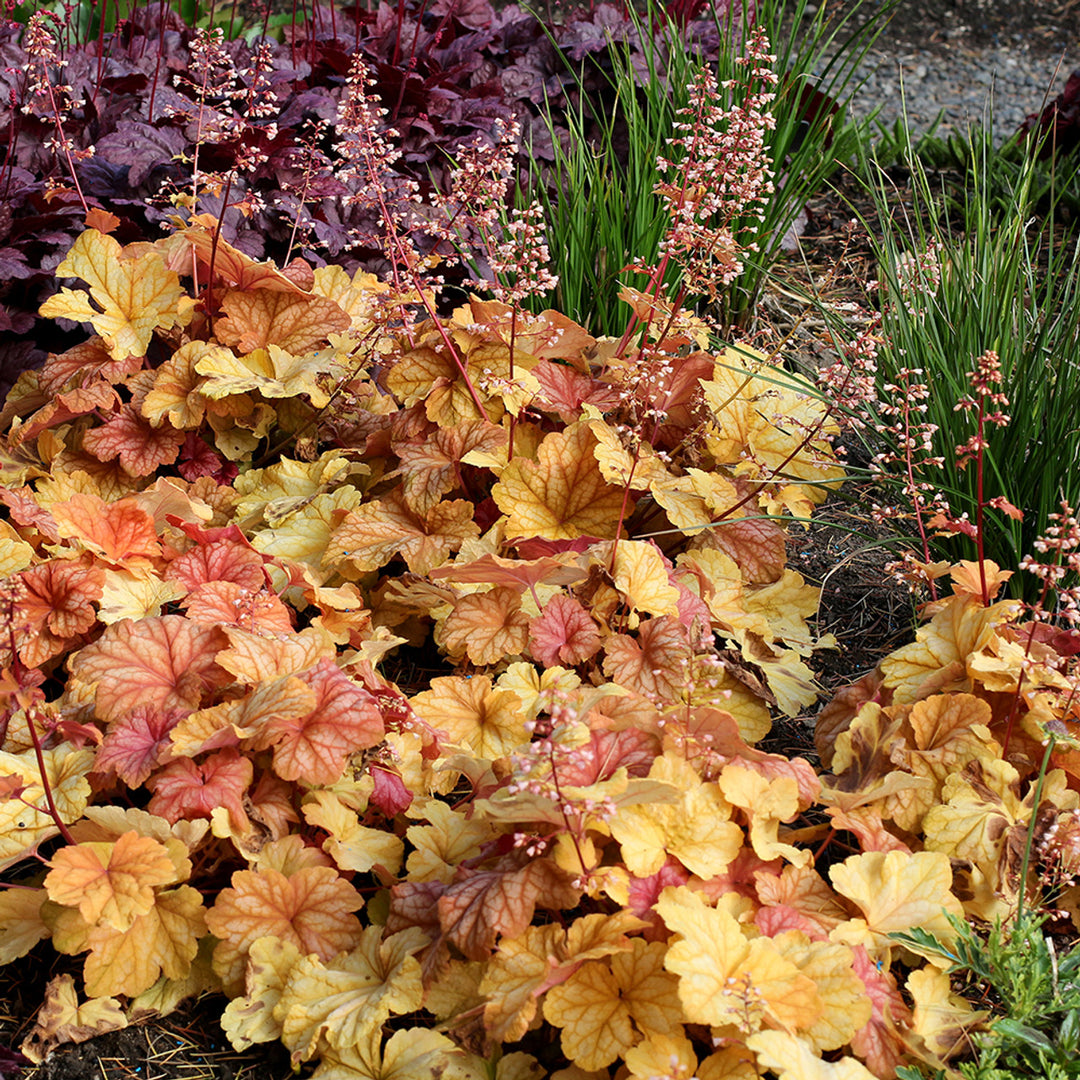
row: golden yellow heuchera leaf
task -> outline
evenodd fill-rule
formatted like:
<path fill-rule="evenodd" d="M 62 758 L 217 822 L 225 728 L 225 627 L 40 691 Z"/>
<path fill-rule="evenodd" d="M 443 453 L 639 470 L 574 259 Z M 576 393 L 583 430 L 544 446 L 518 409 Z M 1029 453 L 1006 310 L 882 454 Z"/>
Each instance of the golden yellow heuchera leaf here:
<path fill-rule="evenodd" d="M 481 759 L 494 760 L 505 756 L 529 740 L 524 711 L 517 695 L 507 690 L 494 690 L 489 676 L 476 676 L 466 679 L 456 675 L 431 679 L 430 689 L 412 697 L 409 702 L 416 714 L 436 729 L 445 731 L 453 742 L 466 748 Z"/>
<path fill-rule="evenodd" d="M 362 332 L 370 329 L 380 307 L 378 297 L 389 293 L 389 286 L 372 273 L 358 269 L 350 279 L 342 266 L 330 265 L 314 269 L 312 293 L 333 301 L 350 316 L 352 330 Z"/>
<path fill-rule="evenodd" d="M 671 854 L 692 872 L 704 878 L 711 878 L 724 872 L 743 847 L 742 828 L 731 820 L 731 806 L 716 783 L 704 783 L 691 764 L 678 754 L 669 752 L 654 759 L 648 778 L 672 784 L 678 792 L 678 800 L 671 803 L 656 802 L 622 807 L 608 823 L 612 835 L 619 841 L 625 866 L 637 877 L 646 877 L 659 871 Z"/>
<path fill-rule="evenodd" d="M 288 398 L 306 394 L 314 407 L 321 408 L 330 402 L 329 390 L 320 385 L 318 376 L 332 371 L 336 359 L 331 351 L 293 355 L 277 345 L 272 344 L 238 357 L 230 350 L 222 349 L 201 358 L 195 364 L 195 371 L 206 377 L 199 391 L 206 397 L 216 400 L 257 390 L 265 398 Z"/>
<path fill-rule="evenodd" d="M 772 1070 L 780 1080 L 876 1080 L 875 1075 L 854 1058 L 844 1057 L 834 1062 L 826 1062 L 816 1055 L 810 1045 L 802 1039 L 781 1031 L 762 1031 L 747 1039 L 747 1046 L 756 1053 L 759 1066 Z"/>
<path fill-rule="evenodd" d="M 234 1048 L 242 1052 L 253 1044 L 278 1040 L 281 1035 L 281 1022 L 273 1015 L 290 971 L 300 958 L 300 951 L 295 942 L 271 936 L 256 939 L 250 947 L 245 973 L 245 994 L 228 1002 L 221 1020 L 221 1025 Z"/>
<path fill-rule="evenodd" d="M 126 1027 L 128 1022 L 120 1003 L 113 997 L 93 1000 L 79 1005 L 72 975 L 62 974 L 51 980 L 46 987 L 44 1002 L 37 1014 L 35 1025 L 20 1049 L 32 1062 L 39 1063 L 59 1045 L 84 1042 L 99 1035 Z"/>
<path fill-rule="evenodd" d="M 636 459 L 624 445 L 617 432 L 602 419 L 600 412 L 595 406 L 585 406 L 585 412 L 590 428 L 597 442 L 594 451 L 603 478 L 609 483 L 619 487 L 629 484 L 634 489 L 643 491 L 665 482 L 675 480 L 649 443 L 641 442 L 637 449 Z"/>
<path fill-rule="evenodd" d="M 218 344 L 196 341 L 183 343 L 155 372 L 154 384 L 143 400 L 140 409 L 141 414 L 156 427 L 167 420 L 174 428 L 192 430 L 201 424 L 206 412 L 206 397 L 201 392 L 203 378 L 196 369 L 196 364 L 207 358 L 225 358 L 231 356 L 230 351 Z"/>
<path fill-rule="evenodd" d="M 656 615 L 678 615 L 679 590 L 671 584 L 659 548 L 648 542 L 623 540 L 617 545 L 612 573 L 615 586 L 635 611 Z"/>
<path fill-rule="evenodd" d="M 27 888 L 19 889 L 7 888 L 0 891 L 0 965 L 6 965 L 27 954 L 37 942 L 50 935 L 51 931 L 41 915 L 41 907 L 47 898 L 44 888 Z"/>
<path fill-rule="evenodd" d="M 871 1020 L 873 1008 L 864 983 L 854 971 L 854 952 L 845 946 L 822 941 L 811 941 L 807 935 L 797 931 L 788 931 L 772 937 L 782 956 L 795 964 L 801 972 L 813 981 L 823 1005 L 819 1019 L 799 1033 L 821 1051 L 836 1050 L 848 1044 L 857 1031 Z"/>
<path fill-rule="evenodd" d="M 943 1062 L 954 1055 L 970 1047 L 970 1033 L 986 1019 L 988 1013 L 974 1010 L 971 1004 L 959 995 L 952 992 L 949 974 L 929 964 L 928 966 L 910 973 L 906 986 L 914 1002 L 912 1031 L 923 1039 L 927 1048 Z"/>
<path fill-rule="evenodd" d="M 241 473 L 233 482 L 233 488 L 240 497 L 235 509 L 236 520 L 245 528 L 264 522 L 270 525 L 303 508 L 315 495 L 329 491 L 360 467 L 337 452 L 326 452 L 314 461 L 304 461 L 283 457 L 274 465 Z"/>
<path fill-rule="evenodd" d="M 360 506 L 362 495 L 356 488 L 346 485 L 333 491 L 314 495 L 295 510 L 276 519 L 270 527 L 255 532 L 252 536 L 252 546 L 263 554 L 282 557 L 304 563 L 325 575 L 323 568 L 325 555 L 334 529 L 342 513 L 355 510 Z"/>
<path fill-rule="evenodd" d="M 51 900 L 65 906 L 77 907 L 84 920 L 91 925 L 102 924 L 121 931 L 129 929 L 137 917 L 148 913 L 155 903 L 154 888 L 172 883 L 177 879 L 176 869 L 165 846 L 155 840 L 132 831 L 123 834 L 114 842 L 87 842 L 66 846 L 58 851 L 49 864 L 51 868 L 45 879 L 45 887 Z"/>
<path fill-rule="evenodd" d="M 779 823 L 793 820 L 801 810 L 797 780 L 791 776 L 766 777 L 757 771 L 730 763 L 722 771 L 717 784 L 729 803 L 742 809 L 749 822 L 749 839 L 756 855 L 765 862 L 782 857 L 796 867 L 808 866 L 813 859 L 812 851 L 797 848 L 778 839 Z"/>
<path fill-rule="evenodd" d="M 719 1026 L 736 1025 L 745 1035 L 771 1022 L 792 1030 L 811 1028 L 818 1020 L 824 1007 L 813 982 L 779 952 L 775 943 L 768 937 L 747 938 L 736 919 L 724 908 L 712 908 L 701 894 L 683 886 L 665 888 L 655 908 L 669 928 L 681 936 L 669 946 L 665 966 L 680 977 L 679 994 L 688 1022 Z"/>
<path fill-rule="evenodd" d="M 360 1043 L 353 1047 L 329 1050 L 321 1059 L 311 1080 L 470 1080 L 463 1070 L 465 1055 L 450 1038 L 429 1028 L 409 1028 L 396 1031 L 382 1047 L 382 1028 L 377 1028 L 364 1036 Z"/>
<path fill-rule="evenodd" d="M 837 891 L 858 906 L 863 914 L 870 944 L 882 949 L 889 948 L 888 933 L 920 927 L 946 941 L 952 940 L 955 933 L 948 919 L 949 914 L 962 918 L 964 913 L 961 904 L 952 893 L 952 870 L 948 857 L 938 852 L 876 851 L 853 856 L 830 869 L 830 876 Z M 835 940 L 848 940 L 846 931 L 852 924 L 843 924 L 833 934 Z"/>
<path fill-rule="evenodd" d="M 118 931 L 106 926 L 89 926 L 75 908 L 63 908 L 54 929 L 53 942 L 57 951 L 70 954 L 90 950 L 84 966 L 85 991 L 94 998 L 119 994 L 135 996 L 150 988 L 162 974 L 174 980 L 186 976 L 197 952 L 199 939 L 206 933 L 205 912 L 200 894 L 192 887 L 185 885 L 155 894 L 153 907 L 145 914 L 138 916 L 126 931 Z"/>
<path fill-rule="evenodd" d="M 105 342 L 113 359 L 121 360 L 129 356 L 144 356 L 155 329 L 167 330 L 180 321 L 179 306 L 183 293 L 177 274 L 167 268 L 161 254 L 146 249 L 134 257 L 127 257 L 116 240 L 91 228 L 81 234 L 55 272 L 58 277 L 78 277 L 89 284 L 90 295 L 64 287 L 42 305 L 39 313 L 48 318 L 65 318 L 90 323 Z M 91 305 L 90 297 L 99 307 Z"/>
<path fill-rule="evenodd" d="M 632 951 L 613 954 L 609 961 L 588 961 L 575 971 L 570 978 L 551 989 L 544 1000 L 543 1012 L 546 1019 L 562 1030 L 561 1043 L 566 1055 L 584 1069 L 602 1068 L 617 1060 L 645 1034 L 669 1035 L 681 1031 L 682 1012 L 676 992 L 677 979 L 663 968 L 666 947 L 663 942 L 648 943 L 639 938 L 634 940 Z"/>
<path fill-rule="evenodd" d="M 654 500 L 663 507 L 673 525 L 693 536 L 703 535 L 705 530 L 720 518 L 729 523 L 738 519 L 743 511 L 735 509 L 741 503 L 741 496 L 731 480 L 717 473 L 690 467 L 685 476 L 660 480 L 649 486 Z"/>
<path fill-rule="evenodd" d="M 557 925 L 529 926 L 520 936 L 501 938 L 497 951 L 487 965 L 478 991 L 487 998 L 484 1010 L 484 1025 L 489 1036 L 496 1041 L 511 1042 L 521 1038 L 535 1017 L 541 988 L 552 975 L 555 968 L 572 967 L 580 961 L 597 959 L 632 949 L 631 939 L 625 935 L 643 927 L 644 923 L 625 910 L 611 916 L 594 914 L 577 918 L 568 931 Z"/>
<path fill-rule="evenodd" d="M 419 1010 L 423 999 L 420 964 L 413 955 L 428 943 L 426 934 L 414 927 L 383 939 L 382 926 L 366 927 L 360 942 L 350 953 L 340 955 L 324 965 L 316 956 L 301 957 L 291 969 L 273 1012 L 282 1025 L 282 1041 L 291 1050 L 294 1064 L 308 1060 L 326 1046 L 341 1050 L 359 1046 L 372 1031 L 380 1032 L 384 1022 L 391 1016 Z"/>
<path fill-rule="evenodd" d="M 469 816 L 438 799 L 427 799 L 420 808 L 408 810 L 409 816 L 422 816 L 429 824 L 409 826 L 406 837 L 414 849 L 408 856 L 406 867 L 409 880 L 417 882 L 430 881 L 441 881 L 448 884 L 452 881 L 457 867 L 463 861 L 479 853 L 483 845 L 495 837 L 496 833 L 490 822 L 477 815 Z"/>
<path fill-rule="evenodd" d="M 322 846 L 341 869 L 365 874 L 380 865 L 393 876 L 398 874 L 404 855 L 403 841 L 392 832 L 362 825 L 355 810 L 351 809 L 340 796 L 330 791 L 312 791 L 301 809 L 306 821 L 330 834 Z"/>
<path fill-rule="evenodd" d="M 593 536 L 605 539 L 613 538 L 623 503 L 624 491 L 606 484 L 593 453 L 598 441 L 586 422 L 577 422 L 564 430 L 549 433 L 541 443 L 534 461 L 516 457 L 503 471 L 491 492 L 496 504 L 506 516 L 505 532 L 508 537 L 542 538 L 554 540 Z"/>
<path fill-rule="evenodd" d="M 441 644 L 454 656 L 467 655 L 471 662 L 479 666 L 494 665 L 507 657 L 523 653 L 529 640 L 529 617 L 521 608 L 521 595 L 516 588 L 501 586 L 488 592 L 470 594 L 459 598 L 441 628 Z"/>
<path fill-rule="evenodd" d="M 0 751 L 0 777 L 18 777 L 24 785 L 20 798 L 7 798 L 0 802 L 0 870 L 26 857 L 45 839 L 57 835 L 58 829 L 49 813 L 31 807 L 45 806 L 45 797 L 38 765 L 33 749 L 17 754 Z M 93 767 L 95 753 L 87 749 L 78 750 L 68 742 L 43 752 L 46 772 L 58 814 L 67 825 L 75 821 L 83 814 L 92 788 L 86 777 Z"/>
<path fill-rule="evenodd" d="M 970 690 L 970 681 L 966 669 L 968 658 L 982 650 L 994 633 L 994 627 L 1009 620 L 1019 610 L 1016 601 L 1002 601 L 985 608 L 980 601 L 963 594 L 947 598 L 928 624 L 916 630 L 916 641 L 891 653 L 881 664 L 885 686 L 893 689 L 893 704 L 911 703 L 929 691 Z"/>

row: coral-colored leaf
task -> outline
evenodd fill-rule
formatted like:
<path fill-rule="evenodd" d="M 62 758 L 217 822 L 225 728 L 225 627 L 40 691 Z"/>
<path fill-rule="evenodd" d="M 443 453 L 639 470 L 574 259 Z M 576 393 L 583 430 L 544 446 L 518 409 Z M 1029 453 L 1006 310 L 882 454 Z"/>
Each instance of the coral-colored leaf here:
<path fill-rule="evenodd" d="M 121 931 L 129 929 L 137 917 L 147 914 L 154 905 L 155 888 L 176 881 L 176 869 L 165 847 L 154 839 L 128 831 L 112 842 L 86 842 L 64 847 L 54 855 L 44 882 L 49 898 L 56 903 L 77 908 L 85 921 L 90 925 L 102 924 Z"/>
<path fill-rule="evenodd" d="M 81 683 L 96 685 L 95 701 L 98 715 L 105 720 L 116 720 L 138 705 L 149 705 L 165 711 L 175 708 L 193 710 L 200 706 L 204 694 L 227 682 L 226 674 L 215 662 L 215 654 L 226 646 L 227 640 L 219 629 L 197 625 L 181 616 L 167 615 L 134 621 L 124 620 L 107 627 L 102 637 L 73 656 L 69 662 L 72 673 Z"/>
<path fill-rule="evenodd" d="M 261 634 L 291 634 L 293 627 L 291 610 L 267 587 L 251 592 L 233 581 L 213 581 L 197 586 L 184 598 L 182 605 L 188 618 L 195 622 L 212 625 L 233 625 Z"/>
<path fill-rule="evenodd" d="M 185 439 L 185 434 L 168 424 L 155 428 L 131 406 L 125 406 L 102 426 L 87 431 L 83 439 L 83 448 L 104 462 L 118 459 L 122 468 L 131 476 L 142 477 L 152 475 L 163 465 L 174 464 Z"/>
<path fill-rule="evenodd" d="M 675 618 L 664 616 L 641 621 L 638 639 L 622 634 L 611 635 L 605 642 L 604 672 L 619 685 L 654 700 L 677 700 L 678 695 L 686 689 L 685 665 L 691 654 L 686 628 Z"/>
<path fill-rule="evenodd" d="M 479 666 L 493 665 L 510 656 L 522 653 L 527 643 L 529 623 L 527 615 L 521 611 L 520 595 L 517 590 L 507 587 L 498 587 L 488 592 L 469 594 L 457 600 L 442 629 L 442 643 L 452 655 L 466 654 L 471 662 Z"/>
<path fill-rule="evenodd" d="M 349 328 L 351 319 L 334 301 L 324 297 L 265 289 L 248 290 L 232 290 L 225 294 L 220 305 L 227 316 L 214 321 L 215 336 L 224 345 L 233 347 L 246 354 L 273 344 L 294 355 L 300 355 L 314 349 L 326 340 L 328 334 L 341 332 Z"/>
<path fill-rule="evenodd" d="M 28 666 L 36 667 L 69 648 L 70 640 L 88 632 L 98 620 L 92 604 L 101 599 L 105 576 L 102 568 L 84 556 L 74 561 L 52 560 L 24 571 L 18 578 L 18 591 L 12 620 L 20 659 Z"/>
<path fill-rule="evenodd" d="M 589 659 L 599 650 L 602 640 L 596 622 L 575 598 L 564 593 L 558 593 L 548 601 L 541 614 L 529 623 L 530 637 L 528 647 L 533 657 L 548 668 L 558 665 L 574 666 Z"/>
<path fill-rule="evenodd" d="M 210 755 L 199 764 L 185 757 L 174 761 L 148 780 L 145 786 L 154 793 L 148 806 L 149 810 L 173 823 L 182 819 L 209 818 L 216 807 L 225 807 L 237 822 L 247 821 L 242 800 L 253 779 L 253 767 L 250 759 L 239 755 L 235 749 L 225 749 Z"/>
<path fill-rule="evenodd" d="M 575 583 L 585 577 L 585 571 L 567 561 L 565 557 L 548 556 L 532 559 L 509 559 L 486 553 L 478 559 L 465 563 L 459 562 L 438 567 L 429 574 L 431 580 L 470 584 L 486 584 L 515 587 L 519 592 L 532 591 L 539 585 L 563 586 Z"/>
<path fill-rule="evenodd" d="M 593 451 L 598 442 L 586 422 L 578 422 L 562 432 L 556 431 L 546 435 L 537 452 L 535 461 L 514 457 L 492 489 L 492 497 L 507 519 L 505 529 L 507 536 L 524 538 L 571 539 L 585 535 L 606 538 L 613 538 L 623 506 L 624 493 L 620 488 L 608 485 L 601 474 Z M 632 508 L 632 500 L 626 507 L 627 514 Z"/>
<path fill-rule="evenodd" d="M 274 716 L 265 723 L 255 741 L 257 749 L 273 747 L 275 772 L 284 779 L 314 784 L 333 784 L 340 778 L 347 758 L 351 753 L 377 745 L 383 739 L 385 731 L 382 716 L 372 695 L 353 681 L 331 660 L 323 659 L 303 678 L 316 695 L 316 707 L 311 713 L 300 717 Z"/>
<path fill-rule="evenodd" d="M 488 957 L 499 935 L 514 937 L 522 933 L 531 921 L 536 906 L 557 909 L 574 907 L 581 893 L 572 886 L 570 876 L 548 859 L 540 858 L 523 863 L 514 855 L 492 870 L 459 869 L 456 881 L 439 897 L 437 905 L 440 924 L 448 939 L 469 958 L 482 959 Z"/>
<path fill-rule="evenodd" d="M 293 943 L 304 953 L 314 953 L 325 961 L 358 945 L 362 938 L 359 921 L 352 913 L 363 907 L 363 900 L 354 888 L 339 876 L 337 869 L 324 866 L 312 866 L 300 869 L 288 877 L 276 870 L 238 871 L 232 875 L 232 887 L 222 890 L 206 917 L 209 930 L 221 941 L 215 950 L 214 965 L 227 987 L 237 986 L 242 976 L 243 962 L 252 944 L 261 937 L 272 936 Z"/>
<path fill-rule="evenodd" d="M 90 228 L 80 235 L 66 257 L 56 269 L 57 277 L 79 277 L 90 285 L 90 295 L 101 310 L 95 310 L 86 294 L 65 288 L 45 302 L 40 309 L 42 316 L 90 322 L 107 344 L 112 358 L 120 360 L 130 355 L 143 357 L 155 329 L 168 329 L 179 320 L 178 306 L 183 294 L 177 274 L 167 269 L 160 255 L 152 251 L 142 253 L 138 258 L 122 258 L 122 248 L 116 240 Z"/>
<path fill-rule="evenodd" d="M 138 706 L 110 725 L 97 752 L 94 768 L 99 773 L 114 773 L 127 785 L 134 788 L 142 784 L 156 767 L 170 756 L 169 734 L 185 713 L 179 710 L 162 711 L 148 706 Z"/>
<path fill-rule="evenodd" d="M 170 563 L 165 575 L 166 580 L 178 581 L 190 590 L 203 583 L 217 581 L 231 581 L 248 590 L 256 591 L 266 583 L 266 574 L 263 567 L 263 557 L 245 542 L 225 538 L 205 544 L 199 544 Z"/>

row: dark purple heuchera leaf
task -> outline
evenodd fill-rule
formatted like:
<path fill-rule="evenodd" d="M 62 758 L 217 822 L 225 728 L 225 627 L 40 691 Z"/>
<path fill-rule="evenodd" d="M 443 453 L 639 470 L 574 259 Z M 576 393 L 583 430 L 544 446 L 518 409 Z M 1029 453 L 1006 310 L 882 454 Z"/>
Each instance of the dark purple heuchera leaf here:
<path fill-rule="evenodd" d="M 1080 68 L 1072 72 L 1061 93 L 1040 112 L 1027 116 L 1018 133 L 1024 138 L 1034 129 L 1038 129 L 1040 136 L 1047 135 L 1040 151 L 1040 157 L 1047 158 L 1056 153 L 1066 153 L 1080 146 Z"/>
<path fill-rule="evenodd" d="M 21 1070 L 34 1064 L 21 1053 L 5 1046 L 0 1046 L 0 1078 L 16 1077 Z"/>
<path fill-rule="evenodd" d="M 222 237 L 252 257 L 283 260 L 288 249 L 319 265 L 330 259 L 348 269 L 385 270 L 375 211 L 350 199 L 360 182 L 344 173 L 332 129 L 356 47 L 376 77 L 375 92 L 389 113 L 384 122 L 400 131 L 403 153 L 395 168 L 425 193 L 446 185 L 451 159 L 468 143 L 491 139 L 497 123 L 517 114 L 539 157 L 550 157 L 550 134 L 538 120 L 546 100 L 557 115 L 578 88 L 569 62 L 584 61 L 584 95 L 600 95 L 612 70 L 611 41 L 626 44 L 636 65 L 645 56 L 638 30 L 614 2 L 576 11 L 562 24 L 548 27 L 512 2 L 495 11 L 488 0 L 385 0 L 373 11 L 358 3 L 330 19 L 299 27 L 289 44 L 269 43 L 269 93 L 274 116 L 249 115 L 246 92 L 254 47 L 240 40 L 223 45 L 233 67 L 234 101 L 216 97 L 199 111 L 199 75 L 190 69 L 194 33 L 165 4 L 141 7 L 104 38 L 103 56 L 96 41 L 67 49 L 63 77 L 75 105 L 63 117 L 63 130 L 72 150 L 94 150 L 75 167 L 87 202 L 120 214 L 119 242 L 162 235 L 176 216 L 172 195 L 191 190 L 196 141 L 200 168 L 231 175 L 227 208 L 220 194 L 202 194 L 197 210 L 222 216 Z M 0 26 L 0 380 L 66 346 L 65 329 L 36 316 L 41 302 L 57 288 L 52 273 L 84 225 L 83 206 L 71 191 L 44 199 L 45 187 L 72 187 L 67 168 L 54 151 L 55 119 L 41 110 L 23 114 L 28 58 L 19 46 L 19 27 Z M 718 46 L 713 16 L 699 9 L 704 0 L 669 0 L 687 41 L 707 54 Z M 231 124 L 227 137 L 206 139 L 207 125 L 216 120 Z M 232 174 L 240 159 L 258 152 L 249 169 Z M 715 0 L 723 13 L 743 0 Z M 422 251 L 435 242 L 416 237 Z"/>

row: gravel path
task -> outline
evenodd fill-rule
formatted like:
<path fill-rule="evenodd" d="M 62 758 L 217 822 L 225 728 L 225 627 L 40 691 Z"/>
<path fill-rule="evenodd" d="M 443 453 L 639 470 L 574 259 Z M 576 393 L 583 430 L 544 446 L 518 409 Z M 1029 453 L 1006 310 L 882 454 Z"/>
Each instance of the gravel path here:
<path fill-rule="evenodd" d="M 991 100 L 995 141 L 999 143 L 1015 132 L 1025 118 L 1059 94 L 1072 70 L 1080 63 L 1080 40 L 1072 13 L 1075 3 L 1041 3 L 1037 0 L 952 0 L 902 0 L 900 9 L 864 60 L 857 75 L 866 80 L 854 100 L 855 113 L 864 116 L 880 104 L 879 120 L 888 128 L 906 111 L 913 134 L 924 132 L 943 108 L 946 112 L 937 133 L 944 135 L 985 121 Z M 863 4 L 863 11 L 873 11 L 874 4 Z"/>

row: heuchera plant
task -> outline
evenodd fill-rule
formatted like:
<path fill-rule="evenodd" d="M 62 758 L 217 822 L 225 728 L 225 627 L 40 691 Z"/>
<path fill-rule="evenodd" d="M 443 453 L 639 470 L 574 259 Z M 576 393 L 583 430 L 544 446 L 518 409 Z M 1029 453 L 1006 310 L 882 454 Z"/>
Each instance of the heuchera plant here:
<path fill-rule="evenodd" d="M 548 287 L 538 223 L 526 212 L 500 235 L 490 210 L 510 167 L 510 147 L 465 152 L 448 200 L 422 204 L 424 218 L 462 217 L 486 235 L 495 296 L 439 311 L 438 253 L 415 245 L 412 191 L 386 184 L 398 147 L 380 126 L 365 64 L 354 59 L 337 127 L 355 151 L 357 205 L 377 208 L 387 275 L 252 258 L 192 199 L 164 239 L 120 241 L 118 217 L 91 207 L 40 314 L 80 326 L 83 339 L 20 377 L 2 413 L 0 564 L 4 575 L 0 734 L 0 961 L 12 963 L 43 941 L 81 961 L 81 986 L 60 974 L 22 1051 L 38 1060 L 60 1040 L 115 1028 L 208 989 L 228 996 L 222 1025 L 236 1048 L 278 1040 L 318 1077 L 591 1075 L 818 1078 L 892 1077 L 902 1061 L 947 1062 L 981 1020 L 938 968 L 901 949 L 889 935 L 919 927 L 948 941 L 952 917 L 1009 915 L 1052 865 L 1073 872 L 1077 798 L 1061 768 L 1035 782 L 1044 730 L 1073 716 L 1070 635 L 1017 625 L 1019 604 L 993 600 L 1004 575 L 990 564 L 960 564 L 917 638 L 834 702 L 817 727 L 825 776 L 808 761 L 758 750 L 774 708 L 792 716 L 812 703 L 815 591 L 787 566 L 782 514 L 806 519 L 843 476 L 833 451 L 834 409 L 773 356 L 746 343 L 711 352 L 709 328 L 652 274 L 621 340 L 596 339 L 556 311 L 524 312 L 526 296 Z M 695 272 L 715 239 L 673 213 L 673 247 Z M 1039 857 L 1018 868 L 1015 840 L 1036 821 Z M 673 182 L 662 194 L 677 209 L 695 194 Z"/>

